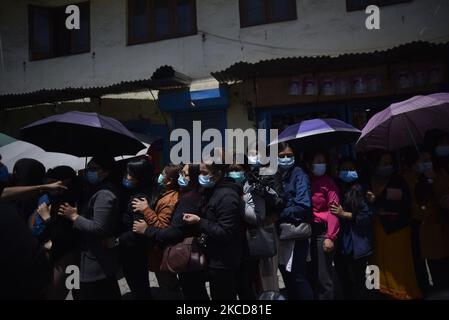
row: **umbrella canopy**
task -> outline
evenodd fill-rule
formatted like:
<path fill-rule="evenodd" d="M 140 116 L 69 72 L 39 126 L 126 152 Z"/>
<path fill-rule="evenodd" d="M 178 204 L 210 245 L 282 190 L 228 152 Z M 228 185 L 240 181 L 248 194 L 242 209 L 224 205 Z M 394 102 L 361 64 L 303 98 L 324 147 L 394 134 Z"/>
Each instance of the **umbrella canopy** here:
<path fill-rule="evenodd" d="M 0 134 L 0 147 L 2 147 L 18 140 L 5 134 L 1 133 Z"/>
<path fill-rule="evenodd" d="M 2 156 L 2 163 L 6 165 L 9 172 L 12 172 L 14 166 L 17 161 L 23 158 L 29 158 L 38 160 L 48 169 L 53 168 L 57 166 L 64 165 L 72 167 L 76 171 L 80 170 L 85 167 L 83 159 L 71 155 L 59 153 L 47 152 L 40 148 L 32 144 L 19 140 L 1 147 L 0 148 L 0 153 Z"/>
<path fill-rule="evenodd" d="M 438 129 L 449 132 L 449 93 L 437 93 L 425 96 L 416 96 L 410 99 L 397 103 L 391 105 L 371 118 L 363 129 L 357 144 L 358 150 L 372 150 L 376 149 L 393 150 L 419 143 L 423 140 L 425 133 L 429 130 L 434 129 Z"/>
<path fill-rule="evenodd" d="M 294 140 L 298 143 L 303 144 L 314 144 L 322 146 L 325 145 L 341 145 L 355 142 L 360 135 L 360 131 L 349 124 L 337 119 L 327 118 L 329 119 L 318 119 L 306 120 L 288 127 L 279 134 L 278 139 L 270 143 L 271 144 L 290 141 Z"/>
<path fill-rule="evenodd" d="M 62 114 L 51 116 L 47 118 L 37 121 L 21 129 L 21 133 L 24 140 L 37 145 L 47 151 L 59 152 L 66 153 L 82 157 L 105 154 L 115 156 L 135 154 L 145 147 L 127 128 L 116 119 L 93 113 L 73 111 Z"/>

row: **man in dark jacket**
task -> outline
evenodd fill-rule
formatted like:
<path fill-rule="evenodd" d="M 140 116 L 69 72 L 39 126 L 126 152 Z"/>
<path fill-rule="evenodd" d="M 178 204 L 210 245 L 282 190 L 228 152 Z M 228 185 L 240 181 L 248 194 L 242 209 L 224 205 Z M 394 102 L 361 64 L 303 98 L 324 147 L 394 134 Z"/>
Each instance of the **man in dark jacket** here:
<path fill-rule="evenodd" d="M 109 245 L 119 222 L 119 200 L 117 196 L 118 193 L 112 183 L 110 176 L 114 166 L 114 158 L 110 157 L 94 157 L 88 165 L 87 172 L 87 180 L 93 188 L 93 194 L 90 198 L 85 209 L 83 211 L 82 215 L 78 215 L 77 209 L 70 206 L 69 204 L 61 205 L 59 213 L 73 221 L 73 227 L 81 233 L 81 237 L 84 244 L 81 254 L 80 279 L 80 298 L 84 300 L 116 299 L 120 299 L 121 296 L 116 277 L 116 273 L 118 269 L 118 255 L 117 248 Z"/>
<path fill-rule="evenodd" d="M 201 208 L 203 218 L 193 214 L 184 214 L 184 221 L 188 224 L 197 224 L 201 232 L 205 234 L 206 238 L 206 253 L 208 260 L 208 274 L 210 282 L 210 287 L 211 295 L 213 300 L 231 300 L 236 299 L 236 272 L 241 263 L 242 253 L 242 227 L 241 218 L 243 208 L 240 195 L 241 193 L 241 186 L 224 178 L 227 170 L 227 166 L 218 164 L 201 164 L 200 169 L 199 183 L 204 189 L 204 195 Z"/>

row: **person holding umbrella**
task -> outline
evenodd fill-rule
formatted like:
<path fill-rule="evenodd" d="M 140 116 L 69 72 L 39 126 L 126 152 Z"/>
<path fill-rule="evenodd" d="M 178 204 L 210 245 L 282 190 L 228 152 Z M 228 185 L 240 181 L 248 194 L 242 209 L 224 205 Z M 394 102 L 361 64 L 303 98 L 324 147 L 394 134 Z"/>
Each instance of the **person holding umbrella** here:
<path fill-rule="evenodd" d="M 295 225 L 307 224 L 311 222 L 312 218 L 312 205 L 310 181 L 306 173 L 299 167 L 295 165 L 296 161 L 294 150 L 288 143 L 280 142 L 278 149 L 278 163 L 279 169 L 277 174 L 282 182 L 283 187 L 284 207 L 280 213 L 279 224 L 286 223 Z M 310 233 L 305 238 L 290 240 L 281 240 L 279 256 L 279 267 L 286 286 L 288 298 L 290 300 L 313 300 L 313 292 L 306 274 L 306 261 L 309 250 L 309 241 Z"/>
<path fill-rule="evenodd" d="M 116 276 L 118 268 L 118 253 L 116 248 L 108 245 L 116 230 L 119 220 L 119 199 L 117 189 L 112 182 L 111 176 L 114 170 L 115 162 L 113 157 L 103 156 L 94 156 L 92 160 L 88 163 L 86 176 L 91 188 L 91 196 L 85 205 L 81 205 L 81 214 L 77 213 L 79 209 L 66 203 L 60 206 L 59 214 L 72 221 L 74 229 L 81 233 L 81 239 L 84 243 L 81 253 L 80 272 L 80 300 L 111 300 L 120 299 L 121 295 Z"/>
<path fill-rule="evenodd" d="M 312 153 L 308 161 L 308 165 L 310 172 L 312 199 L 313 215 L 314 215 L 312 227 L 313 233 L 311 247 L 311 251 L 312 263 L 316 285 L 316 295 L 319 300 L 331 300 L 335 299 L 335 285 L 333 280 L 335 272 L 333 265 L 333 261 L 335 252 L 335 244 L 338 234 L 340 225 L 338 217 L 330 211 L 331 205 L 340 206 L 339 191 L 337 185 L 331 177 L 327 174 L 328 170 L 328 162 L 323 152 L 318 151 Z"/>
<path fill-rule="evenodd" d="M 370 155 L 372 175 L 368 184 L 372 195 L 371 199 L 374 205 L 375 215 L 373 228 L 375 245 L 370 263 L 379 267 L 380 273 L 380 292 L 395 299 L 416 299 L 421 298 L 422 294 L 418 286 L 413 262 L 410 221 L 411 203 L 410 193 L 406 183 L 399 175 L 390 153 L 385 151 Z"/>

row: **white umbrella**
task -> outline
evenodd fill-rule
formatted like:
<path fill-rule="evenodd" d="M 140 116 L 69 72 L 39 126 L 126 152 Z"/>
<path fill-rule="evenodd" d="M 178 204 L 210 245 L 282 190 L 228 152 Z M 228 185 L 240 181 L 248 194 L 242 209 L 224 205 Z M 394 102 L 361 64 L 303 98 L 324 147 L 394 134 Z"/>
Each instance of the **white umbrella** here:
<path fill-rule="evenodd" d="M 6 165 L 9 171 L 12 172 L 14 166 L 17 161 L 23 158 L 31 158 L 40 161 L 45 166 L 47 170 L 54 167 L 62 165 L 70 166 L 76 171 L 83 169 L 85 164 L 82 158 L 62 153 L 46 152 L 42 149 L 32 144 L 19 140 L 1 147 L 0 148 L 0 153 L 2 156 L 2 163 Z"/>

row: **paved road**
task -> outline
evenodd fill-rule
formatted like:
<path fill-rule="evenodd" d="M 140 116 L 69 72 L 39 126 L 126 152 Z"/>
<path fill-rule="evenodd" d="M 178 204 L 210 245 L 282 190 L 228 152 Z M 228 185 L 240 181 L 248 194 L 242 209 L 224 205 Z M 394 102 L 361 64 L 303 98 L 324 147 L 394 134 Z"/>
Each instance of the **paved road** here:
<path fill-rule="evenodd" d="M 150 272 L 150 285 L 152 289 L 152 293 L 155 300 L 182 300 L 182 295 L 178 292 L 170 293 L 164 292 L 160 290 L 155 274 L 152 272 Z M 119 280 L 119 285 L 123 299 L 132 299 L 130 292 L 130 290 L 124 277 Z M 283 289 L 285 286 L 280 273 L 278 273 L 279 285 L 280 289 Z M 66 299 L 69 300 L 73 300 L 71 293 L 70 292 Z M 206 287 L 209 293 L 209 283 L 206 283 Z"/>

